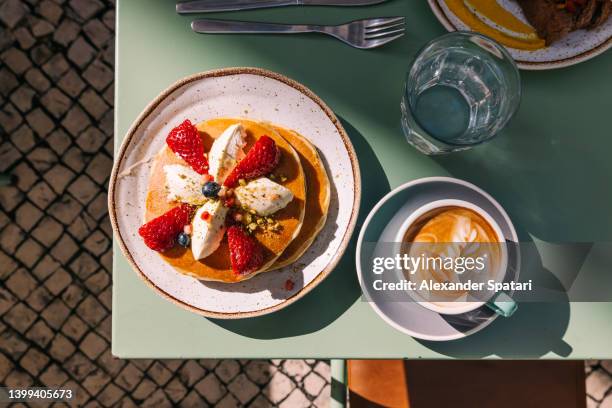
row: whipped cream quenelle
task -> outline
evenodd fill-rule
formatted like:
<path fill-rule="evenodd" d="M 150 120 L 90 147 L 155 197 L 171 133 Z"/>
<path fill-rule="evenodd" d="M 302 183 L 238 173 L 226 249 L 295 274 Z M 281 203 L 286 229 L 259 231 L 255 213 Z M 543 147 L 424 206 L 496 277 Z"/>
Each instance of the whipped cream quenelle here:
<path fill-rule="evenodd" d="M 202 176 L 189 167 L 178 164 L 166 165 L 163 168 L 165 175 L 165 188 L 167 192 L 167 200 L 170 202 L 180 202 L 195 205 L 202 205 L 206 200 L 201 192 L 202 180 Z"/>
<path fill-rule="evenodd" d="M 219 246 L 223 238 L 226 228 L 225 221 L 228 209 L 221 201 L 208 201 L 198 209 L 194 216 L 192 223 L 192 230 L 191 247 L 194 259 L 197 260 L 203 259 L 213 253 Z"/>
<path fill-rule="evenodd" d="M 238 205 L 246 207 L 254 211 L 259 215 L 263 216 L 267 216 L 276 212 L 287 206 L 293 199 L 293 195 L 291 191 L 285 187 L 265 177 L 262 177 L 248 182 L 245 186 L 240 186 L 235 189 L 235 195 Z"/>
<path fill-rule="evenodd" d="M 245 131 L 241 124 L 236 124 L 228 127 L 214 142 L 208 154 L 209 166 L 209 172 L 217 183 L 222 184 L 233 168 L 245 155 L 244 151 L 245 141 Z"/>

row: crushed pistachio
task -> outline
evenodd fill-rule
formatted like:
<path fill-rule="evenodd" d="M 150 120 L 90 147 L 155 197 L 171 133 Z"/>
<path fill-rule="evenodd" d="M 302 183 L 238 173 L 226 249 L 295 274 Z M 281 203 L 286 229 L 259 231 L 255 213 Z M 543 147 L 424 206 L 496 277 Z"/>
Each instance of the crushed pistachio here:
<path fill-rule="evenodd" d="M 269 216 L 266 217 L 260 216 L 254 212 L 244 208 L 238 211 L 234 217 L 235 220 L 242 223 L 245 227 L 249 233 L 253 233 L 259 230 L 266 232 L 276 232 L 283 228 L 282 227 L 279 222 L 274 219 L 273 217 Z"/>

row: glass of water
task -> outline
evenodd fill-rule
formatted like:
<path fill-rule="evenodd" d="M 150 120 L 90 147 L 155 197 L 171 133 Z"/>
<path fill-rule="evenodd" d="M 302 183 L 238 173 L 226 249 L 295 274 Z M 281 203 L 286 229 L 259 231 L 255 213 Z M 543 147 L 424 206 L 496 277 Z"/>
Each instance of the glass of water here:
<path fill-rule="evenodd" d="M 471 32 L 454 32 L 442 36 L 428 43 L 416 56 L 410 65 L 401 106 L 402 110 L 402 127 L 408 142 L 425 154 L 441 154 L 466 149 L 491 139 L 504 127 L 518 109 L 521 95 L 520 77 L 516 64 L 505 48 L 486 36 Z"/>

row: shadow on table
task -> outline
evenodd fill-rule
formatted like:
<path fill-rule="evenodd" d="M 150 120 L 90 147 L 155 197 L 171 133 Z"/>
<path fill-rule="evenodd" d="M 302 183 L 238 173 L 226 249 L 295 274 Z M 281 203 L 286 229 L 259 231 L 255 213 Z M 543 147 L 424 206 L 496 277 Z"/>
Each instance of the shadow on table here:
<path fill-rule="evenodd" d="M 444 342 L 418 341 L 426 347 L 439 353 L 456 358 L 480 358 L 494 355 L 504 358 L 515 358 L 519 356 L 526 358 L 540 357 L 551 352 L 564 358 L 571 354 L 573 348 L 563 340 L 570 319 L 570 305 L 566 290 L 561 281 L 550 271 L 543 266 L 535 245 L 522 245 L 521 281 L 533 279 L 533 299 L 546 299 L 546 302 L 520 302 L 517 311 L 509 318 L 499 317 L 488 327 L 468 337 L 459 340 Z M 519 236 L 526 234 L 517 227 Z M 530 253 L 525 255 L 527 249 Z"/>
<path fill-rule="evenodd" d="M 454 176 L 477 184 L 498 199 L 516 222 L 522 224 L 528 234 L 544 241 L 557 242 L 609 241 L 612 237 L 612 219 L 609 215 L 609 209 L 612 204 L 612 190 L 601 186 L 608 185 L 612 167 L 607 150 L 601 148 L 607 145 L 610 136 L 604 104 L 591 104 L 579 89 L 574 104 L 592 106 L 590 111 L 581 113 L 580 120 L 562 117 L 550 107 L 542 104 L 542 99 L 529 98 L 528 92 L 541 93 L 539 81 L 534 81 L 535 76 L 526 74 L 524 78 L 524 90 L 526 94 L 518 114 L 496 139 L 468 151 L 434 157 L 436 162 Z M 585 134 L 584 125 L 586 121 L 599 124 L 598 130 Z M 547 89 L 549 103 L 561 94 L 553 90 Z M 528 111 L 536 111 L 539 115 L 529 115 Z M 561 75 L 555 72 L 554 77 Z"/>
<path fill-rule="evenodd" d="M 354 259 L 356 240 L 357 235 L 368 212 L 390 189 L 387 178 L 376 156 L 365 138 L 349 122 L 340 119 L 354 146 L 359 160 L 362 179 L 362 199 L 357 223 L 354 234 L 344 255 L 333 272 L 310 293 L 295 303 L 281 310 L 268 315 L 245 319 L 231 320 L 209 319 L 213 323 L 228 330 L 246 337 L 261 339 L 281 338 L 301 335 L 317 331 L 331 324 L 349 308 L 359 297 L 361 293 L 355 272 Z"/>

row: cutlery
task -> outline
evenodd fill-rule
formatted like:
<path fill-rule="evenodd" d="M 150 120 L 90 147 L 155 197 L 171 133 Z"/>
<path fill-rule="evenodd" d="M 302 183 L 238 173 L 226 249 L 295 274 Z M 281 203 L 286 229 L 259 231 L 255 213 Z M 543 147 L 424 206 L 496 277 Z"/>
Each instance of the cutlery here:
<path fill-rule="evenodd" d="M 245 10 L 274 7 L 305 5 L 338 6 L 362 6 L 373 5 L 385 2 L 386 0 L 196 0 L 192 1 L 181 2 L 176 4 L 176 11 L 180 14 L 216 12 Z"/>
<path fill-rule="evenodd" d="M 223 33 L 288 34 L 303 33 L 320 33 L 330 35 L 354 47 L 362 49 L 369 49 L 381 46 L 403 36 L 405 29 L 405 17 L 387 17 L 385 18 L 376 18 L 353 21 L 345 24 L 329 26 L 300 24 L 299 25 L 222 20 L 208 19 L 194 20 L 191 25 L 193 31 L 206 34 Z"/>

